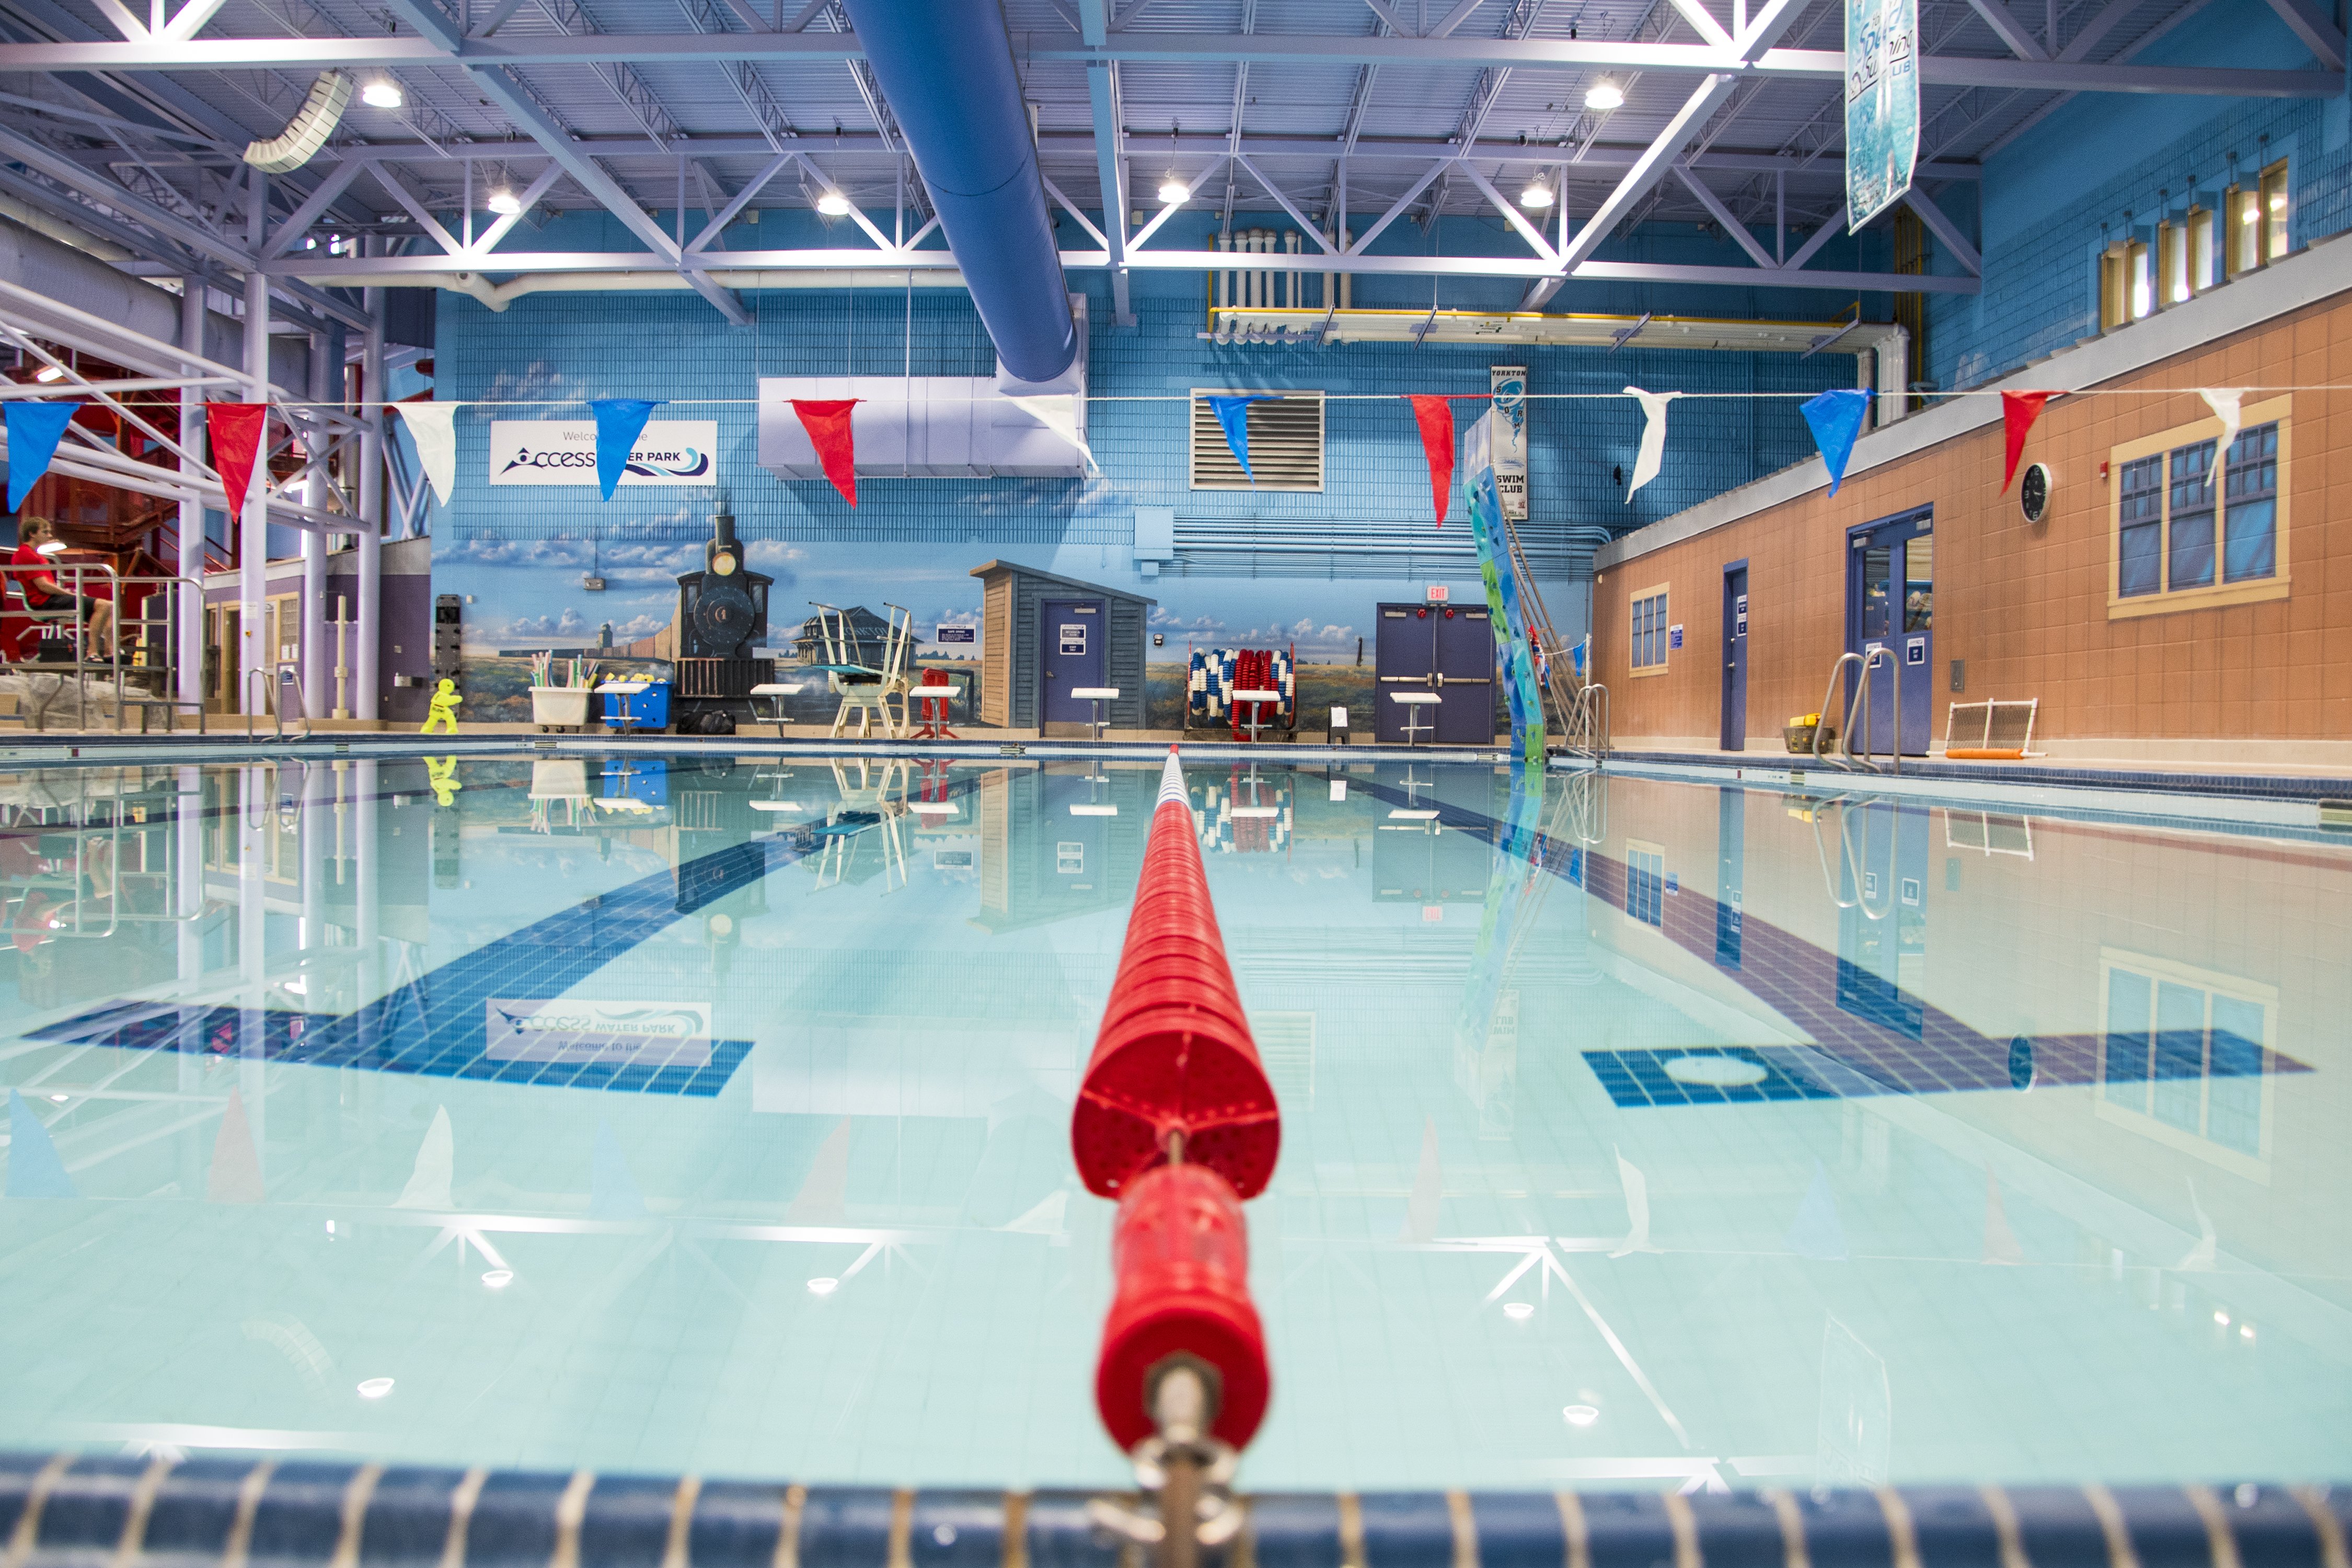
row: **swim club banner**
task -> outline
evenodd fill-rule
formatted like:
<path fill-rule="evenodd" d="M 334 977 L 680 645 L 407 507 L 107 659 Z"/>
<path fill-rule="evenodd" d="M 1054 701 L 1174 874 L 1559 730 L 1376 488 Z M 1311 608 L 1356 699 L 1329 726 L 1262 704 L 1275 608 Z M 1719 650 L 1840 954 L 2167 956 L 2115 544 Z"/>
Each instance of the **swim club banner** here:
<path fill-rule="evenodd" d="M 1919 93 L 1916 66 L 1916 0 L 1846 0 L 1846 105 L 1845 113 L 1848 226 L 1854 232 L 1903 197 L 1911 186 L 1919 132 Z"/>
<path fill-rule="evenodd" d="M 1528 370 L 1523 366 L 1492 366 L 1489 371 L 1493 409 L 1499 416 L 1493 428 L 1491 446 L 1497 493 L 1504 519 L 1516 523 L 1528 521 L 1527 411 Z"/>
<path fill-rule="evenodd" d="M 594 420 L 513 421 L 494 419 L 490 426 L 488 478 L 492 485 L 561 485 L 593 488 L 598 484 Z M 650 420 L 634 445 L 618 482 L 621 486 L 716 486 L 716 420 Z"/>

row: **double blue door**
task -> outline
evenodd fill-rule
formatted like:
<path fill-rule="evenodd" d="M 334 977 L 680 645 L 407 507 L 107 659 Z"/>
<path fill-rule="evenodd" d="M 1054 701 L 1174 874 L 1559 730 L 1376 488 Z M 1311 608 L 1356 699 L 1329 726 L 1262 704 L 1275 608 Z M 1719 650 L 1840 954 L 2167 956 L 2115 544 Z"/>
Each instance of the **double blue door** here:
<path fill-rule="evenodd" d="M 1924 509 L 1858 526 L 1849 531 L 1846 648 L 1867 657 L 1874 648 L 1884 648 L 1901 664 L 1901 749 L 1906 755 L 1927 753 L 1933 702 L 1933 558 L 1932 508 Z M 1858 752 L 1867 742 L 1880 755 L 1893 751 L 1895 731 L 1895 672 L 1884 658 L 1870 674 L 1869 713 L 1853 712 L 1853 745 Z M 1849 666 L 1846 689 L 1850 701 L 1860 678 Z"/>

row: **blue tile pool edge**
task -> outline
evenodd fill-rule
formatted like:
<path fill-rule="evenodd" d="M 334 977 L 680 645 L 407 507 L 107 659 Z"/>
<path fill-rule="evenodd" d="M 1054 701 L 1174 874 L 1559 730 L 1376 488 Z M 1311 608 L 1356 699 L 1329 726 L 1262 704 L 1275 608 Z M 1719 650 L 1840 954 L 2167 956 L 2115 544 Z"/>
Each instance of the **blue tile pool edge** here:
<path fill-rule="evenodd" d="M 1091 1521 L 1086 1490 L 934 1490 L 267 1460 L 0 1454 L 0 1559 L 11 1568 L 79 1568 L 168 1561 L 177 1568 L 268 1563 L 288 1568 L 1144 1568 L 1148 1559 Z M 1948 1487 L 1716 1493 L 1444 1491 L 1245 1496 L 1248 1524 L 1228 1547 L 1203 1554 L 1213 1568 L 2346 1568 L 2352 1486 L 2234 1484 L 2169 1487 Z"/>

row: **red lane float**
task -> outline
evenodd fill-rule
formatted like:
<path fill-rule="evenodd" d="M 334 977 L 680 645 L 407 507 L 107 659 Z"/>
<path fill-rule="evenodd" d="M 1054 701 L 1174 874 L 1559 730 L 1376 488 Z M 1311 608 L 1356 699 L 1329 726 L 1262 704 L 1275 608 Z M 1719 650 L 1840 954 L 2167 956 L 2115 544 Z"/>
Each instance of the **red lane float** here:
<path fill-rule="evenodd" d="M 1104 1329 L 1096 1387 L 1099 1415 L 1123 1451 L 1155 1435 L 1150 1386 L 1157 1371 L 1181 1358 L 1189 1358 L 1207 1372 L 1212 1387 L 1211 1435 L 1238 1449 L 1249 1442 L 1266 1411 L 1270 1384 L 1263 1330 L 1247 1292 L 1247 1241 L 1244 1219 L 1234 1187 L 1207 1165 L 1188 1163 L 1149 1169 L 1128 1182 L 1119 1205 L 1112 1250 L 1117 1292 Z"/>
<path fill-rule="evenodd" d="M 1276 1167 L 1280 1141 L 1278 1110 L 1235 990 L 1216 923 L 1180 770 L 1171 748 L 1143 858 L 1135 902 L 1117 975 L 1080 1089 L 1071 1128 L 1076 1163 L 1089 1192 L 1115 1197 L 1141 1173 L 1164 1163 L 1171 1135 L 1183 1134 L 1183 1160 L 1215 1170 L 1244 1200 L 1263 1191 Z"/>

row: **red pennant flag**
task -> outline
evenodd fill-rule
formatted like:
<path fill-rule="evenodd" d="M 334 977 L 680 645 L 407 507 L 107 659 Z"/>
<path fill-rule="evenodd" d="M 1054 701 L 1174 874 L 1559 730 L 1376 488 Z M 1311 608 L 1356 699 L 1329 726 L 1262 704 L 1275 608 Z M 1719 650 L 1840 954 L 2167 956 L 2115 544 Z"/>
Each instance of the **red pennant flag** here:
<path fill-rule="evenodd" d="M 268 404 L 213 402 L 205 405 L 207 426 L 215 468 L 221 477 L 232 518 L 237 517 L 245 505 L 268 415 Z"/>
<path fill-rule="evenodd" d="M 2028 433 L 2038 418 L 2047 400 L 2060 394 L 2045 391 L 2005 392 L 2001 394 L 2006 445 L 2004 479 L 2001 490 L 2005 493 L 2014 477 Z"/>
<path fill-rule="evenodd" d="M 1451 487 L 1454 463 L 1454 422 L 1448 398 L 1431 395 L 1403 395 L 1412 405 L 1430 472 L 1437 526 L 1441 528 L 1449 509 Z"/>
<path fill-rule="evenodd" d="M 854 510 L 857 503 L 851 411 L 859 399 L 832 400 L 790 400 L 793 408 L 809 437 L 827 478 Z"/>

